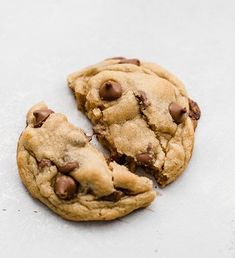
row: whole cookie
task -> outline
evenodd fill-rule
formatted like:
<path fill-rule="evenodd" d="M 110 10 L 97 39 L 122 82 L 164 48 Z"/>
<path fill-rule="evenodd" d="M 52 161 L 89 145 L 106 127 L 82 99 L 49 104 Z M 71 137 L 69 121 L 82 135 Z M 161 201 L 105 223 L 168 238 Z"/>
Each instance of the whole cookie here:
<path fill-rule="evenodd" d="M 89 141 L 90 140 L 81 129 L 79 129 L 72 125 L 63 114 L 55 113 L 51 110 L 43 103 L 39 103 L 30 109 L 27 115 L 27 126 L 21 135 L 18 143 L 17 156 L 18 167 L 20 176 L 24 184 L 33 197 L 38 199 L 63 218 L 74 221 L 91 220 L 111 220 L 125 215 L 136 209 L 148 206 L 154 199 L 156 194 L 152 189 L 152 181 L 145 177 L 140 177 L 132 173 L 124 166 L 119 165 L 115 162 L 107 162 L 102 153 L 97 150 Z"/>
<path fill-rule="evenodd" d="M 200 110 L 196 102 L 192 101 L 188 96 L 182 82 L 173 75 L 161 67 L 155 64 L 141 61 L 137 59 L 129 59 L 121 57 L 107 59 L 81 71 L 71 74 L 68 78 L 69 87 L 73 90 L 77 100 L 78 108 L 84 112 L 94 125 L 93 129 L 101 143 L 107 147 L 111 152 L 112 157 L 118 162 L 128 164 L 133 171 L 136 165 L 140 165 L 153 172 L 159 185 L 163 187 L 176 179 L 185 169 L 190 159 L 193 150 L 194 138 L 194 131 L 197 125 L 197 122 L 200 117 Z"/>

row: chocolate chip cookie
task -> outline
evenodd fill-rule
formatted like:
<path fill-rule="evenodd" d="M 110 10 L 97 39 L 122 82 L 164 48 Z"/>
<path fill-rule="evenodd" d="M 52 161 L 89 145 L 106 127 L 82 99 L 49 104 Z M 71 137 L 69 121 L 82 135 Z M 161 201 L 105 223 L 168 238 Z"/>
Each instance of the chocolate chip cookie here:
<path fill-rule="evenodd" d="M 161 67 L 155 64 L 134 59 L 129 59 L 121 57 L 107 59 L 81 71 L 69 75 L 68 80 L 69 87 L 73 90 L 77 100 L 78 108 L 84 112 L 94 125 L 93 129 L 100 142 L 109 149 L 114 160 L 122 164 L 127 164 L 133 172 L 137 166 L 142 166 L 153 173 L 159 185 L 163 187 L 176 179 L 185 169 L 190 159 L 193 150 L 194 138 L 194 133 L 200 114 L 200 110 L 196 102 L 189 98 L 182 82 L 173 75 Z"/>
<path fill-rule="evenodd" d="M 80 129 L 71 124 L 63 114 L 57 113 L 51 110 L 43 103 L 39 103 L 30 109 L 27 115 L 27 126 L 21 135 L 18 143 L 17 156 L 18 167 L 20 176 L 24 184 L 33 197 L 38 199 L 45 204 L 56 213 L 66 219 L 75 221 L 90 220 L 111 220 L 125 215 L 136 209 L 148 206 L 154 199 L 156 194 L 152 189 L 152 181 L 145 177 L 140 177 L 132 173 L 124 166 L 120 165 L 113 161 L 107 161 L 102 154 L 89 142 L 90 138 Z"/>

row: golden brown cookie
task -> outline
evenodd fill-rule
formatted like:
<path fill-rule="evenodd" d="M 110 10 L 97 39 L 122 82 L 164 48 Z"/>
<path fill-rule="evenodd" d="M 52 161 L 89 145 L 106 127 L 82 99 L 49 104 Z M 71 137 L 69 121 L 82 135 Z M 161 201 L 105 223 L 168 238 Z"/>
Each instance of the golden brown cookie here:
<path fill-rule="evenodd" d="M 163 187 L 176 179 L 185 169 L 190 159 L 193 150 L 194 138 L 194 130 L 200 117 L 200 110 L 196 102 L 189 99 L 182 82 L 173 75 L 161 67 L 155 64 L 134 59 L 127 59 L 123 57 L 112 58 L 107 59 L 99 63 L 69 75 L 68 80 L 69 87 L 73 90 L 77 100 L 78 108 L 84 112 L 94 125 L 93 129 L 101 143 L 108 148 L 116 161 L 126 163 L 134 170 L 136 165 L 140 165 L 153 172 L 159 185 Z"/>
<path fill-rule="evenodd" d="M 38 199 L 63 218 L 76 221 L 89 220 L 111 220 L 125 215 L 139 208 L 148 206 L 154 199 L 156 194 L 152 189 L 152 181 L 145 177 L 140 177 L 132 173 L 124 166 L 119 165 L 115 162 L 107 162 L 102 153 L 97 150 L 89 141 L 89 139 L 82 130 L 77 128 L 69 122 L 63 114 L 55 113 L 51 110 L 43 103 L 39 103 L 30 109 L 27 115 L 27 126 L 21 135 L 18 143 L 17 156 L 18 167 L 20 176 L 24 184 L 32 196 Z"/>

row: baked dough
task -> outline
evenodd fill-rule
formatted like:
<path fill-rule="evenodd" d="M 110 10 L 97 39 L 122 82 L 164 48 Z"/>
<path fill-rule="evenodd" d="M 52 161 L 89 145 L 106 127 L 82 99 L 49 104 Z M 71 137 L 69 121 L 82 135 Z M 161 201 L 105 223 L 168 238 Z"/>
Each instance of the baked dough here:
<path fill-rule="evenodd" d="M 112 220 L 123 216 L 139 208 L 146 207 L 154 200 L 156 193 L 152 189 L 152 181 L 145 177 L 140 177 L 132 173 L 124 166 L 120 165 L 115 162 L 109 162 L 104 158 L 103 154 L 99 151 L 89 142 L 90 138 L 80 129 L 71 124 L 63 114 L 55 113 L 51 110 L 43 103 L 39 103 L 31 108 L 27 115 L 27 126 L 22 133 L 18 142 L 17 157 L 18 168 L 20 176 L 24 184 L 32 196 L 38 199 L 63 218 L 74 221 L 103 220 Z"/>
<path fill-rule="evenodd" d="M 99 140 L 103 145 L 109 149 L 114 160 L 118 162 L 127 164 L 132 171 L 135 171 L 137 165 L 141 165 L 149 171 L 153 173 L 160 187 L 163 187 L 175 180 L 185 169 L 189 161 L 192 154 L 194 142 L 194 131 L 197 125 L 197 122 L 200 117 L 200 110 L 197 104 L 189 98 L 182 82 L 169 72 L 158 65 L 136 59 L 129 59 L 122 57 L 111 58 L 72 74 L 68 76 L 68 85 L 74 92 L 77 102 L 78 108 L 83 111 L 94 125 L 93 129 Z"/>

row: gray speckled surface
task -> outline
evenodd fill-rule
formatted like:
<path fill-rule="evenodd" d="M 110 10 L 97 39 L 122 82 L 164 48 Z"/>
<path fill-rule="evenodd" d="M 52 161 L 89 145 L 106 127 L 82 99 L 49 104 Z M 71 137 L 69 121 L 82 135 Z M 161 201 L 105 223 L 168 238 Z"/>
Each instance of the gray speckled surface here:
<path fill-rule="evenodd" d="M 63 0 L 19 1 L 0 0 L 0 168 L 0 258 L 11 257 L 87 257 L 170 258 L 180 257 L 191 258 L 235 258 L 235 170 L 234 166 L 235 148 L 235 119 L 234 110 L 235 76 L 234 62 L 235 58 L 235 1 L 204 1 L 200 0 L 162 1 L 130 1 L 99 0 L 95 1 L 67 1 Z M 155 61 L 176 74 L 184 81 L 191 96 L 198 101 L 202 110 L 202 118 L 198 128 L 194 155 L 184 175 L 175 183 L 163 190 L 150 209 L 142 210 L 120 220 L 109 223 L 73 223 L 65 221 L 51 213 L 47 208 L 31 198 L 25 190 L 18 177 L 15 156 L 17 139 L 25 124 L 25 114 L 29 107 L 39 101 L 44 100 L 52 109 L 66 113 L 72 122 L 90 131 L 90 124 L 77 110 L 72 94 L 66 86 L 66 77 L 68 73 L 105 58 L 120 55 Z"/>

